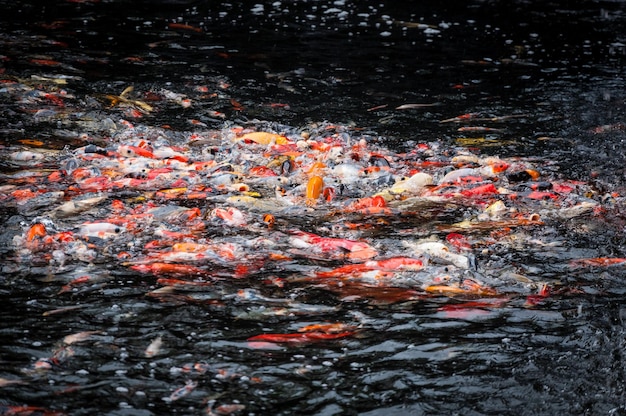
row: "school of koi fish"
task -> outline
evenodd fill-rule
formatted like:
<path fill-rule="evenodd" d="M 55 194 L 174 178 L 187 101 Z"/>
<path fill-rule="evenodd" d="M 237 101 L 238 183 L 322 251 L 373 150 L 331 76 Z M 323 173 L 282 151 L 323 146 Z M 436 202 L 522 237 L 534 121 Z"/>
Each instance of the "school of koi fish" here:
<path fill-rule="evenodd" d="M 144 51 L 92 51 L 82 44 L 72 49 L 58 39 L 98 34 L 85 29 L 92 18 L 88 8 L 82 18 L 38 22 L 46 36 L 24 35 L 0 42 L 12 51 L 0 59 L 13 65 L 0 68 L 0 99 L 7 122 L 0 129 L 0 292 L 3 302 L 1 334 L 14 341 L 0 348 L 0 415 L 124 414 L 251 414 L 356 414 L 374 409 L 391 414 L 452 414 L 455 407 L 469 414 L 499 414 L 521 402 L 530 414 L 583 413 L 578 402 L 597 400 L 596 410 L 615 406 L 623 391 L 620 323 L 596 324 L 595 308 L 614 308 L 604 316 L 626 317 L 617 300 L 623 299 L 625 210 L 622 184 L 604 184 L 601 170 L 571 178 L 561 164 L 547 156 L 495 155 L 496 148 L 526 143 L 509 139 L 516 122 L 538 118 L 533 107 L 478 105 L 431 92 L 359 101 L 365 114 L 380 114 L 379 126 L 412 111 L 430 110 L 428 123 L 458 133 L 454 139 L 417 132 L 394 143 L 359 123 L 316 121 L 297 126 L 253 118 L 261 106 L 278 119 L 300 100 L 305 109 L 309 85 L 349 84 L 350 70 L 316 71 L 305 65 L 275 73 L 270 58 L 205 44 L 212 37 L 210 21 L 165 20 L 128 18 L 138 34 L 155 32 Z M 233 61 L 258 64 L 271 87 L 290 93 L 255 103 L 231 89 L 232 80 L 197 63 L 182 82 L 147 81 L 149 70 L 131 82 L 93 80 L 88 72 L 117 59 L 129 73 L 148 66 L 188 64 L 171 51 L 207 51 L 226 69 Z M 443 21 L 438 25 L 395 20 L 369 5 L 366 12 L 340 0 L 324 5 L 319 27 L 352 14 L 384 40 L 395 30 L 419 29 L 431 37 L 454 26 Z M 462 60 L 464 66 L 539 66 L 520 53 L 513 60 Z M 577 370 L 586 375 L 591 369 L 619 374 L 598 388 L 586 381 L 571 382 Z M 299 15 L 280 2 L 250 6 L 252 15 Z M 591 137 L 624 133 L 625 123 L 610 121 L 586 131 Z M 305 27 L 318 8 L 317 2 L 301 2 Z M 565 139 L 537 136 L 533 140 L 558 147 Z M 450 88 L 469 91 L 480 82 L 464 81 Z M 228 27 L 232 5 L 227 3 L 219 13 Z M 404 100 L 427 96 L 431 103 L 411 103 Z M 584 359 L 600 350 L 593 363 Z M 545 109 L 542 119 L 557 117 Z"/>
<path fill-rule="evenodd" d="M 520 257 L 569 260 L 551 269 L 569 272 L 621 265 L 625 258 L 596 256 L 593 250 L 575 249 L 557 235 L 560 227 L 589 227 L 623 199 L 618 193 L 602 194 L 591 184 L 560 178 L 557 165 L 538 158 L 501 158 L 434 141 L 421 141 L 402 154 L 380 146 L 378 138 L 357 127 L 323 123 L 296 128 L 268 122 L 224 123 L 224 128 L 181 131 L 144 124 L 141 117 L 155 109 L 141 98 L 130 99 L 130 87 L 118 96 L 111 95 L 102 106 L 108 117 L 98 124 L 107 134 L 80 134 L 81 144 L 51 150 L 40 140 L 26 139 L 5 147 L 0 201 L 20 221 L 10 221 L 10 261 L 3 264 L 4 275 L 37 276 L 58 289 L 55 296 L 70 297 L 82 291 L 101 290 L 121 276 L 141 283 L 146 298 L 172 306 L 197 305 L 231 310 L 233 322 L 265 322 L 263 329 L 247 338 L 249 348 L 270 351 L 308 343 L 332 342 L 364 336 L 369 327 L 359 308 L 435 301 L 447 317 L 463 319 L 509 305 L 533 308 L 555 295 L 578 291 L 550 273 L 525 264 Z M 60 367 L 74 354 L 73 344 L 105 339 L 106 328 L 66 335 L 51 355 L 37 360 L 23 372 L 28 378 Z M 62 105 L 63 94 L 7 80 L 5 91 L 31 90 L 29 94 Z M 208 402 L 207 414 L 230 414 L 245 410 L 244 404 Z M 199 383 L 191 378 L 164 400 L 170 403 L 190 394 Z M 62 414 L 42 409 L 16 406 L 2 410 L 3 414 Z M 145 349 L 146 360 L 161 355 L 164 341 L 159 335 Z M 294 332 L 280 332 L 266 322 L 300 321 Z M 306 303 L 308 292 L 327 293 L 326 304 Z M 174 98 L 182 105 L 193 105 L 185 96 L 167 91 L 162 100 Z M 68 313 L 83 306 L 77 305 L 44 312 L 44 316 Z M 198 362 L 182 372 L 203 374 L 209 368 Z M 475 116 L 467 113 L 441 122 L 461 122 Z M 21 379 L 2 379 L 3 386 L 28 382 Z M 343 322 L 335 318 L 348 310 Z M 37 79 L 43 85 L 57 82 Z"/>

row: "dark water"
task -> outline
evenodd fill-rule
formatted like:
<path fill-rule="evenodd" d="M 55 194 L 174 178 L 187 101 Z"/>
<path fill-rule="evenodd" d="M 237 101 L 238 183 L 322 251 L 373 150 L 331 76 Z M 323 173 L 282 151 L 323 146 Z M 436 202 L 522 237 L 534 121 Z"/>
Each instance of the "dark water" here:
<path fill-rule="evenodd" d="M 125 118 L 149 134 L 164 134 L 175 144 L 194 131 L 200 135 L 237 125 L 278 127 L 294 133 L 332 122 L 397 152 L 411 151 L 418 143 L 435 143 L 448 153 L 463 148 L 482 156 L 536 161 L 551 179 L 576 179 L 604 210 L 580 217 L 556 216 L 544 229 L 523 231 L 491 247 L 489 255 L 477 248 L 478 272 L 501 293 L 475 307 L 453 308 L 477 298 L 437 296 L 383 302 L 379 296 L 348 301 L 351 291 L 296 281 L 281 287 L 263 283 L 270 277 L 288 278 L 321 263 L 309 260 L 224 281 L 214 287 L 160 293 L 154 276 L 134 272 L 113 254 L 122 251 L 115 244 L 96 242 L 95 256 L 54 269 L 59 253 L 22 254 L 14 239 L 47 214 L 45 204 L 25 207 L 4 198 L 0 286 L 0 414 L 12 414 L 7 407 L 25 405 L 73 415 L 92 414 L 128 415 L 221 413 L 220 405 L 243 404 L 238 414 L 388 414 L 452 414 L 475 415 L 526 414 L 626 414 L 624 266 L 569 268 L 575 258 L 624 257 L 625 113 L 626 6 L 621 2 L 351 2 L 342 0 L 281 2 L 0 2 L 0 102 L 3 181 L 25 169 L 7 155 L 41 140 L 45 149 L 67 152 L 90 143 L 107 148 L 122 134 L 113 127 Z M 302 345 L 253 346 L 246 339 L 263 332 L 288 333 L 310 323 L 343 322 L 360 327 L 356 336 Z M 409 233 L 430 236 L 428 212 L 426 222 L 399 220 L 359 236 L 394 247 Z M 157 108 L 139 115 L 111 100 L 132 84 L 134 90 L 126 96 Z M 61 229 L 109 214 L 109 207 L 64 220 L 48 219 Z M 221 242 L 240 243 L 252 234 L 213 229 Z M 301 228 L 325 229 L 316 219 L 294 215 L 283 217 Z M 553 287 L 553 294 L 529 305 L 527 297 L 536 295 L 543 282 Z M 188 395 L 172 402 L 170 394 L 188 382 L 198 383 Z M 146 347 L 159 336 L 164 344 L 156 356 L 146 357 Z M 64 336 L 94 330 L 85 340 L 63 343 Z M 95 278 L 65 290 L 64 285 L 86 273 Z M 245 299 L 237 291 L 255 289 L 267 298 Z M 441 222 L 461 222 L 464 214 L 456 210 Z M 120 191 L 114 197 L 130 201 L 139 195 Z M 471 112 L 474 119 L 441 122 Z M 57 169 L 61 155 L 40 169 Z M 513 270 L 527 280 L 510 283 Z M 296 304 L 314 305 L 317 309 L 301 312 Z M 208 210 L 204 205 L 188 201 L 187 206 Z M 152 239 L 142 234 L 136 247 Z M 490 129 L 459 131 L 464 126 Z M 43 358 L 50 368 L 35 366 Z M 285 303 L 292 311 L 277 312 Z M 63 85 L 48 79 L 68 79 Z"/>

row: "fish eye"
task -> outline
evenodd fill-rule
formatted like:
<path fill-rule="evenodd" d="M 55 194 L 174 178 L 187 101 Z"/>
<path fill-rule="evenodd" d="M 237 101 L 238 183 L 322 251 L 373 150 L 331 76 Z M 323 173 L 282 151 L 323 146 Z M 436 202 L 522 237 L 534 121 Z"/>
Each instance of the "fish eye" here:
<path fill-rule="evenodd" d="M 120 233 L 121 231 L 122 230 L 118 227 L 117 226 L 114 230 L 115 233 Z"/>

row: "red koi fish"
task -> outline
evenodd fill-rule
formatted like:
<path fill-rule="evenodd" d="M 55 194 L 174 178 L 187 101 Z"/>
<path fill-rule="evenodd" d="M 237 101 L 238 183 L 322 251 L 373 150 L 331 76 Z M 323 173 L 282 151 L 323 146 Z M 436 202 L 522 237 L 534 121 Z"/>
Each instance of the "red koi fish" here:
<path fill-rule="evenodd" d="M 5 416 L 34 416 L 38 415 L 45 416 L 62 416 L 67 414 L 65 413 L 51 410 L 40 407 L 34 406 L 12 406 L 0 405 L 0 415 Z"/>
<path fill-rule="evenodd" d="M 291 243 L 301 248 L 305 248 L 310 249 L 311 247 L 316 248 L 326 253 L 336 252 L 341 254 L 350 259 L 370 259 L 378 254 L 377 250 L 372 247 L 367 243 L 353 240 L 338 238 L 324 237 L 311 233 L 300 231 L 293 231 L 292 233 L 295 237 L 291 238 Z"/>
<path fill-rule="evenodd" d="M 354 331 L 346 331 L 335 333 L 316 332 L 303 332 L 280 334 L 262 334 L 251 337 L 246 341 L 253 342 L 265 342 L 276 343 L 299 344 L 311 343 L 311 342 L 331 340 L 339 339 L 351 336 L 356 332 Z"/>
<path fill-rule="evenodd" d="M 257 177 L 264 177 L 277 176 L 275 172 L 271 169 L 265 166 L 255 166 L 249 169 L 249 175 Z"/>
<path fill-rule="evenodd" d="M 446 237 L 446 241 L 447 241 L 459 250 L 471 250 L 472 246 L 467 237 L 461 234 L 457 233 L 449 233 Z"/>
<path fill-rule="evenodd" d="M 180 23 L 169 23 L 167 28 L 174 30 L 184 30 L 191 31 L 199 33 L 202 33 L 202 28 L 186 24 Z"/>

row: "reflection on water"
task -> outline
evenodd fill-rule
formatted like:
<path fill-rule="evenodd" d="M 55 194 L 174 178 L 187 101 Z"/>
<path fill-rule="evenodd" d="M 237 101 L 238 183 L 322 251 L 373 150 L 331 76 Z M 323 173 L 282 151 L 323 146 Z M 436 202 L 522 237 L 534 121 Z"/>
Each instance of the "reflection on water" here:
<path fill-rule="evenodd" d="M 0 24 L 0 78 L 3 209 L 1 306 L 0 414 L 412 414 L 501 414 L 516 408 L 515 414 L 623 414 L 624 410 L 623 211 L 624 170 L 624 6 L 613 2 L 552 6 L 477 1 L 395 6 L 372 2 L 172 2 L 65 2 L 0 3 L 7 14 Z M 350 162 L 377 171 L 391 160 L 394 177 L 382 175 L 341 189 L 337 201 L 352 201 L 390 187 L 397 176 L 414 174 L 409 165 L 440 179 L 456 168 L 481 169 L 494 154 L 516 167 L 516 176 L 497 175 L 487 182 L 523 196 L 546 191 L 546 200 L 502 199 L 521 213 L 541 212 L 543 223 L 514 223 L 511 211 L 494 220 L 477 216 L 485 207 L 471 199 L 472 184 L 458 185 L 466 199 L 437 202 L 409 199 L 388 201 L 394 215 L 326 212 L 299 204 L 289 208 L 274 207 L 274 182 L 247 174 L 258 156 L 251 150 L 239 157 L 229 135 L 237 126 L 275 131 L 294 139 L 331 137 L 354 154 L 362 137 L 374 154 Z M 444 241 L 452 252 L 422 252 L 421 260 L 436 258 L 425 271 L 392 270 L 404 283 L 368 287 L 370 269 L 343 271 L 364 280 L 320 279 L 320 273 L 365 263 L 349 248 L 321 255 L 296 230 L 371 242 L 374 249 L 389 256 L 408 253 L 404 242 L 428 237 Z M 252 226 L 242 229 L 215 208 L 238 205 Z M 146 167 L 126 162 L 148 148 L 165 152 Z M 433 292 L 442 274 L 453 276 L 459 293 Z M 296 334 L 298 342 L 247 341 L 261 334 Z M 263 198 L 233 200 L 239 179 Z M 291 174 L 285 160 L 275 156 L 273 170 Z M 157 263 L 200 268 L 194 269 L 145 269 Z M 523 177 L 525 170 L 540 169 L 544 181 Z M 103 192 L 103 179 L 85 180 L 106 177 L 120 185 Z M 458 268 L 459 259 L 471 259 L 477 267 Z M 33 246 L 48 235 L 55 239 L 44 247 Z M 260 214 L 273 213 L 272 231 Z M 549 191 L 563 196 L 555 209 Z M 467 286 L 474 278 L 486 287 Z M 199 249 L 206 258 L 190 260 Z M 46 225 L 41 236 L 33 224 Z M 155 256 L 179 256 L 157 262 Z M 118 157 L 109 152 L 130 151 Z"/>

